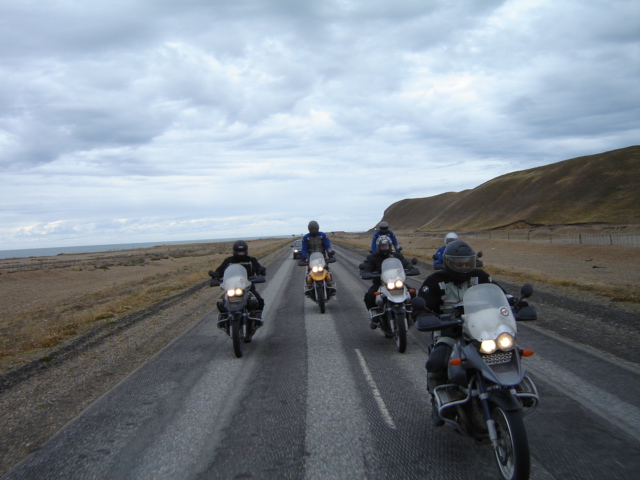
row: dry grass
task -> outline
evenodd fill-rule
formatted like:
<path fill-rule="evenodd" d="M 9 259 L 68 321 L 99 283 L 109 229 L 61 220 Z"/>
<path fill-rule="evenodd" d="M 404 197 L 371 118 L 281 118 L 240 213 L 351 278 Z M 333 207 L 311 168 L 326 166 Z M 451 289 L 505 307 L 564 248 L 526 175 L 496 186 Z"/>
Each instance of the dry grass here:
<path fill-rule="evenodd" d="M 0 314 L 0 371 L 27 360 L 40 357 L 45 361 L 49 350 L 95 326 L 107 323 L 117 323 L 124 315 L 144 309 L 162 300 L 208 280 L 208 270 L 217 267 L 230 252 L 230 241 L 187 249 L 159 247 L 126 255 L 115 253 L 110 256 L 101 255 L 98 262 L 96 255 L 79 255 L 85 260 L 70 267 L 51 268 L 45 271 L 33 271 L 0 274 L 0 286 L 3 298 L 3 308 Z M 262 256 L 289 244 L 291 240 L 275 239 L 249 241 L 251 255 Z M 68 257 L 59 261 L 68 263 Z"/>
<path fill-rule="evenodd" d="M 523 283 L 541 283 L 582 292 L 588 292 L 614 301 L 640 305 L 640 248 L 632 247 L 585 245 L 553 244 L 513 240 L 487 239 L 473 239 L 467 239 L 476 250 L 483 251 L 484 270 L 493 276 Z M 405 256 L 418 258 L 431 264 L 431 256 L 441 245 L 437 238 L 412 235 L 404 235 L 396 233 Z M 356 246 L 370 248 L 370 234 L 344 234 L 336 237 L 335 241 L 347 243 Z"/>

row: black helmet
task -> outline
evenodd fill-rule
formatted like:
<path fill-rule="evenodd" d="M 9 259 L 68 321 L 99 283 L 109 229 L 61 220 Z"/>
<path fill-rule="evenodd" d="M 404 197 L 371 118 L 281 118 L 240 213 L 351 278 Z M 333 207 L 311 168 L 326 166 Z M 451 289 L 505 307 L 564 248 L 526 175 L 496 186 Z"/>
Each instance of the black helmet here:
<path fill-rule="evenodd" d="M 248 245 L 245 241 L 241 240 L 239 240 L 233 243 L 233 251 L 234 255 L 239 256 L 246 256 L 248 253 Z"/>
<path fill-rule="evenodd" d="M 476 253 L 468 243 L 458 240 L 447 244 L 443 254 L 443 261 L 445 268 L 456 280 L 461 282 L 469 279 L 471 273 L 476 267 L 476 261 L 477 257 Z"/>
<path fill-rule="evenodd" d="M 319 231 L 319 225 L 317 221 L 310 221 L 308 225 L 308 229 L 309 231 L 312 235 L 316 235 Z"/>
<path fill-rule="evenodd" d="M 376 241 L 376 252 L 386 256 L 390 255 L 392 252 L 392 243 L 391 239 L 387 236 L 381 234 Z"/>
<path fill-rule="evenodd" d="M 388 232 L 389 228 L 389 224 L 386 222 L 384 221 L 379 224 L 379 230 L 384 233 Z"/>

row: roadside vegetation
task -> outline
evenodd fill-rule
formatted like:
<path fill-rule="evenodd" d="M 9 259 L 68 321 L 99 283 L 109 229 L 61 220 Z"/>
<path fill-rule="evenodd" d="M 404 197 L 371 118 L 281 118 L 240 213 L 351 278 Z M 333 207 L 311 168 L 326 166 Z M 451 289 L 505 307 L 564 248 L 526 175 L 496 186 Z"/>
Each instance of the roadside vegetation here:
<path fill-rule="evenodd" d="M 469 243 L 478 251 L 483 251 L 484 270 L 496 278 L 502 278 L 521 283 L 542 283 L 581 293 L 588 293 L 609 299 L 614 302 L 626 303 L 640 308 L 640 248 L 602 245 L 566 245 L 537 243 L 518 240 L 482 239 L 470 238 Z M 395 232 L 403 249 L 402 253 L 408 258 L 415 257 L 429 264 L 432 264 L 432 256 L 442 244 L 440 237 L 427 236 L 414 233 L 406 235 Z M 370 249 L 371 233 L 339 234 L 332 241 L 341 242 L 366 249 Z"/>
<path fill-rule="evenodd" d="M 72 266 L 48 266 L 48 270 L 6 273 L 0 274 L 0 286 L 21 294 L 8 296 L 0 313 L 0 373 L 22 362 L 38 358 L 46 363 L 50 351 L 92 328 L 106 324 L 116 324 L 123 316 L 149 307 L 163 300 L 204 282 L 208 282 L 208 271 L 218 266 L 231 253 L 231 241 L 201 245 L 195 248 L 155 247 L 125 256 L 113 252 L 109 259 L 104 255 L 98 260 L 87 255 L 84 261 L 73 262 Z M 263 256 L 290 244 L 290 240 L 281 238 L 249 241 L 251 256 Z"/>

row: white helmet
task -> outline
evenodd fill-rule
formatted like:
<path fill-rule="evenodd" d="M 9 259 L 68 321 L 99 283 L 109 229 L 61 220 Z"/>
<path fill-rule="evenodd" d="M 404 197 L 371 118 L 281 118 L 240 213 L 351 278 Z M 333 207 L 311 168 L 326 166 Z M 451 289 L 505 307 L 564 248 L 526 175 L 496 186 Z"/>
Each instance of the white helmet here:
<path fill-rule="evenodd" d="M 445 245 L 446 245 L 454 241 L 455 241 L 459 240 L 458 235 L 454 232 L 449 232 L 445 237 Z"/>

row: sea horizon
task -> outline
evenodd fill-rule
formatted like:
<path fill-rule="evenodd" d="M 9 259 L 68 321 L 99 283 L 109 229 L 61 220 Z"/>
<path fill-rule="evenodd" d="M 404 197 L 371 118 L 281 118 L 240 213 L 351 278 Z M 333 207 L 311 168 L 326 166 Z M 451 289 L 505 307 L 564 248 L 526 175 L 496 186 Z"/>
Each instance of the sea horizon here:
<path fill-rule="evenodd" d="M 206 239 L 194 240 L 162 241 L 96 245 L 73 246 L 61 247 L 48 247 L 17 249 L 0 250 L 0 259 L 39 257 L 45 257 L 65 254 L 96 253 L 123 250 L 143 248 L 148 248 L 165 245 L 179 245 L 209 243 L 216 243 L 237 240 L 234 236 L 233 238 Z M 254 240 L 264 238 L 289 238 L 289 235 L 276 235 L 272 236 L 262 236 L 242 238 L 246 240 Z"/>

